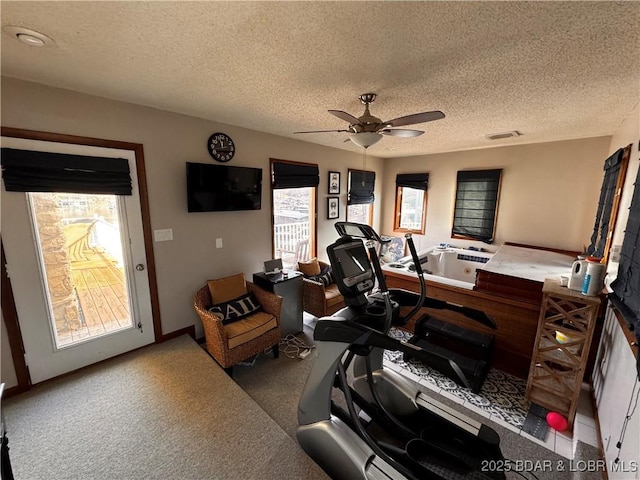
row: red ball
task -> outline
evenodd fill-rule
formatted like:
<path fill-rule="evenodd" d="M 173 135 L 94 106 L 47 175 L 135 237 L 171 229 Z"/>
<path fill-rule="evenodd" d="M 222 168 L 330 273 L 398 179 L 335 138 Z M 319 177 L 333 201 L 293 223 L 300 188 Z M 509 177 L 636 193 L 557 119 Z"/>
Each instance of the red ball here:
<path fill-rule="evenodd" d="M 546 417 L 547 423 L 554 429 L 558 431 L 565 431 L 568 425 L 567 421 L 564 416 L 559 413 L 555 412 L 549 412 Z"/>

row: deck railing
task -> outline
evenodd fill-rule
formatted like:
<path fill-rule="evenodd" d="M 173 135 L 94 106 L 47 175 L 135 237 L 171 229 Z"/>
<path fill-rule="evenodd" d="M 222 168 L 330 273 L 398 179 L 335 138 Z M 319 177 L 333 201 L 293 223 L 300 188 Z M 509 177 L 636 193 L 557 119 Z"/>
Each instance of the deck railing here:
<path fill-rule="evenodd" d="M 296 223 L 290 223 L 274 225 L 274 241 L 276 257 L 280 257 L 283 254 L 294 253 L 298 242 L 310 238 L 309 226 L 308 222 L 300 222 Z"/>

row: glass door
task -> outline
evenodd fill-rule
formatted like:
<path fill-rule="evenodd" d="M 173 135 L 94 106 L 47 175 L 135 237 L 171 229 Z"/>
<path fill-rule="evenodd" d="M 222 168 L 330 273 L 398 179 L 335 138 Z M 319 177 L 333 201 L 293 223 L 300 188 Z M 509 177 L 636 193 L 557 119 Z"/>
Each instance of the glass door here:
<path fill-rule="evenodd" d="M 131 311 L 129 291 L 130 287 L 125 268 L 122 239 L 127 238 L 126 225 L 122 223 L 117 195 L 104 195 L 61 193 L 28 193 L 29 201 L 44 289 L 48 308 L 50 325 L 56 349 L 62 348 L 125 329 L 134 327 Z"/>
<path fill-rule="evenodd" d="M 11 279 L 17 314 L 31 380 L 34 384 L 149 344 L 155 340 L 151 293 L 136 164 L 136 154 L 134 150 L 90 146 L 8 137 L 2 137 L 3 147 L 25 150 L 128 160 L 133 190 L 131 195 L 84 195 L 68 193 L 36 193 L 8 192 L 2 187 L 2 234 L 7 262 L 7 272 Z"/>

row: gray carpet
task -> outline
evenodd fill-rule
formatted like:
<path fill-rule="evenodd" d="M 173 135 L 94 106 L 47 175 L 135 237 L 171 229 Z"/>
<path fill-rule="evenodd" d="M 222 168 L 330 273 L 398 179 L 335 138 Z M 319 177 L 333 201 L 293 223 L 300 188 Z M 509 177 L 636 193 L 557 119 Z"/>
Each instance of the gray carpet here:
<path fill-rule="evenodd" d="M 269 355 L 259 355 L 252 366 L 237 366 L 234 371 L 234 379 L 294 440 L 297 423 L 297 403 L 311 366 L 316 357 L 314 352 L 304 360 L 282 357 L 276 361 Z M 437 400 L 495 429 L 501 438 L 501 447 L 505 458 L 517 463 L 512 463 L 519 472 L 507 472 L 507 479 L 537 478 L 541 480 L 594 480 L 603 478 L 600 472 L 582 472 L 570 470 L 578 470 L 582 460 L 598 459 L 597 449 L 586 444 L 579 442 L 573 463 L 551 451 L 530 441 L 523 437 L 461 406 L 448 398 L 429 391 L 428 394 Z M 312 343 L 312 321 L 299 336 L 307 343 Z"/>
<path fill-rule="evenodd" d="M 319 479 L 327 477 L 287 434 L 233 382 L 191 338 L 185 336 L 164 343 L 144 348 L 35 387 L 28 392 L 6 400 L 3 409 L 8 432 L 11 460 L 15 478 L 25 480 L 50 479 L 204 479 L 239 480 L 273 478 L 298 479 Z"/>

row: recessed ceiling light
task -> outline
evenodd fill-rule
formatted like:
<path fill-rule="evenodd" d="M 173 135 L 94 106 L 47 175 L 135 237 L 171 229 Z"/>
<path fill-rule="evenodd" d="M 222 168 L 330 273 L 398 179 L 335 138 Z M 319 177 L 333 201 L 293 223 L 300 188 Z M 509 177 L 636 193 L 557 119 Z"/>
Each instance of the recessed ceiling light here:
<path fill-rule="evenodd" d="M 54 46 L 55 42 L 49 37 L 41 33 L 24 27 L 14 26 L 4 26 L 2 29 L 5 33 L 30 46 L 39 47 L 50 46 Z"/>

